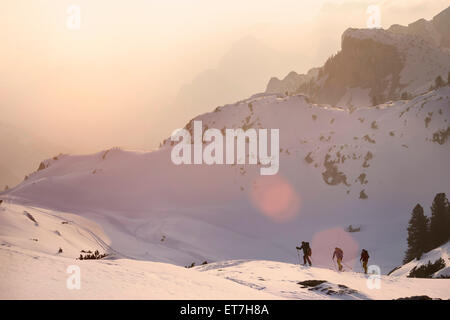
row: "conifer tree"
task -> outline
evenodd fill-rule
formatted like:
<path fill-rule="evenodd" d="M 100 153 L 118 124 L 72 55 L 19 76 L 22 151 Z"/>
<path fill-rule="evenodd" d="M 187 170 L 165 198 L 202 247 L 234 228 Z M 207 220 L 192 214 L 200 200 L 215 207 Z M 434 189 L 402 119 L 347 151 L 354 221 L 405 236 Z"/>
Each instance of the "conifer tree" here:
<path fill-rule="evenodd" d="M 431 250 L 447 242 L 449 238 L 449 225 L 448 210 L 449 205 L 448 200 L 445 193 L 438 193 L 435 197 L 431 207 L 430 232 L 430 238 Z"/>
<path fill-rule="evenodd" d="M 407 237 L 408 248 L 405 254 L 404 263 L 406 263 L 416 258 L 420 258 L 423 253 L 426 252 L 429 246 L 428 241 L 428 218 L 424 214 L 423 207 L 418 203 L 413 210 L 411 216 L 407 230 L 408 230 L 408 239 Z"/>
<path fill-rule="evenodd" d="M 448 202 L 447 201 L 446 216 L 447 225 L 446 228 L 447 240 L 445 241 L 450 241 L 450 203 Z"/>
<path fill-rule="evenodd" d="M 435 83 L 435 88 L 439 88 L 443 86 L 444 86 L 445 82 L 444 84 L 444 81 L 440 75 L 437 78 L 436 76 Z"/>

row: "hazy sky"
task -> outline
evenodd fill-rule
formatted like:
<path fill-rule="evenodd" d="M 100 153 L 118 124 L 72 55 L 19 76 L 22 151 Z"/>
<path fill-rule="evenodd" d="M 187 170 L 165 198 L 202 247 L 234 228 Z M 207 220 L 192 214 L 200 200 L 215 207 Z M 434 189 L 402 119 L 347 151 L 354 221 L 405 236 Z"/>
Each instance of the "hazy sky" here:
<path fill-rule="evenodd" d="M 366 9 L 369 4 L 380 4 L 383 27 L 388 27 L 393 23 L 407 24 L 423 17 L 429 19 L 450 4 L 448 0 L 335 1 L 267 0 L 71 0 L 1 0 L 0 9 L 0 121 L 32 130 L 51 142 L 64 145 L 74 152 L 89 152 L 117 145 L 129 148 L 153 148 L 177 126 L 181 126 L 196 114 L 176 98 L 179 92 L 207 70 L 216 69 L 220 72 L 220 65 L 229 52 L 235 55 L 230 61 L 253 61 L 256 53 L 250 50 L 232 51 L 233 45 L 248 36 L 280 54 L 274 61 L 290 56 L 291 65 L 273 63 L 273 68 L 247 78 L 250 83 L 242 93 L 249 94 L 264 91 L 264 85 L 271 76 L 283 77 L 291 70 L 302 72 L 321 63 L 330 55 L 339 49 L 341 33 L 348 27 L 364 27 L 367 19 Z M 71 4 L 80 7 L 80 30 L 67 29 L 67 9 Z M 226 74 L 241 77 L 239 66 L 229 66 Z M 183 110 L 181 119 L 174 120 L 177 110 Z M 224 96 L 217 103 L 233 103 Z M 230 99 L 238 94 L 230 91 Z M 208 94 L 207 78 L 204 90 Z M 217 107 L 213 105 L 205 111 Z"/>

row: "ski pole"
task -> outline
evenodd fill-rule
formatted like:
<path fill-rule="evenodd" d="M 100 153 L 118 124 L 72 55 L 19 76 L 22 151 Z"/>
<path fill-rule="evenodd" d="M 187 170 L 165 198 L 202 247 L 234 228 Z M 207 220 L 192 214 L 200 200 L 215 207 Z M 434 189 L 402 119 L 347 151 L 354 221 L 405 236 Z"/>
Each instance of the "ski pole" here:
<path fill-rule="evenodd" d="M 334 259 L 332 259 L 333 265 L 334 270 L 338 270 L 337 269 Z"/>
<path fill-rule="evenodd" d="M 353 268 L 349 266 L 342 261 L 342 264 L 347 267 L 351 270 L 353 271 Z"/>

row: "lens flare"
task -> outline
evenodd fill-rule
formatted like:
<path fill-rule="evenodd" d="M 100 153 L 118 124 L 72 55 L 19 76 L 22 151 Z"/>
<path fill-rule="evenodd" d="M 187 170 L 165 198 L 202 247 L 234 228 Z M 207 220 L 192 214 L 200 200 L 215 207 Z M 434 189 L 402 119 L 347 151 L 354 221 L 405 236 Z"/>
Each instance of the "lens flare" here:
<path fill-rule="evenodd" d="M 353 264 L 358 260 L 358 254 L 359 244 L 350 234 L 340 227 L 336 227 L 318 232 L 313 236 L 312 245 L 314 264 L 321 266 L 334 267 L 332 260 L 331 261 L 335 247 L 341 248 L 344 252 L 343 262 L 349 267 L 353 268 Z"/>
<path fill-rule="evenodd" d="M 277 222 L 286 222 L 293 219 L 298 213 L 300 206 L 300 199 L 292 185 L 284 178 L 279 175 L 275 175 L 273 176 L 263 176 L 259 177 L 253 182 L 251 190 L 251 199 L 253 206 L 259 210 L 262 213 L 271 219 Z"/>

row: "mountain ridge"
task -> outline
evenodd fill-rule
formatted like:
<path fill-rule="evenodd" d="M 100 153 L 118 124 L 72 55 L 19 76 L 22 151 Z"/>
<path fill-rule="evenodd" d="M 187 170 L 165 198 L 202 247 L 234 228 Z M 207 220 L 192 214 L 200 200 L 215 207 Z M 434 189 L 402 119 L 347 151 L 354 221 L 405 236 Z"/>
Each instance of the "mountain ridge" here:
<path fill-rule="evenodd" d="M 374 106 L 392 100 L 397 100 L 403 97 L 413 97 L 424 93 L 434 86 L 437 76 L 446 79 L 450 70 L 450 54 L 439 42 L 429 40 L 432 36 L 425 37 L 422 32 L 413 32 L 414 26 L 404 28 L 393 26 L 387 30 L 381 29 L 359 29 L 349 28 L 343 33 L 341 41 L 341 51 L 330 57 L 322 67 L 312 69 L 305 75 L 299 75 L 292 72 L 282 80 L 273 77 L 269 82 L 266 89 L 266 93 L 286 93 L 290 94 L 303 93 L 309 96 L 314 102 L 349 107 Z M 434 17 L 438 26 L 450 24 L 450 7 Z M 434 38 L 438 37 L 444 39 L 441 43 L 447 43 L 444 37 L 435 34 Z"/>
<path fill-rule="evenodd" d="M 417 202 L 428 203 L 429 194 L 449 190 L 447 162 L 449 155 L 448 140 L 450 87 L 444 87 L 412 99 L 383 104 L 375 108 L 361 108 L 354 110 L 310 103 L 307 97 L 300 95 L 286 97 L 280 95 L 260 94 L 195 118 L 202 121 L 205 128 L 280 128 L 280 174 L 269 179 L 260 176 L 259 165 L 173 165 L 169 157 L 174 143 L 167 139 L 159 150 L 147 153 L 111 149 L 90 155 L 74 156 L 64 155 L 44 161 L 40 170 L 16 187 L 0 194 L 4 200 L 75 213 L 92 218 L 114 235 L 124 229 L 131 242 L 122 246 L 118 238 L 113 241 L 115 250 L 126 252 L 132 250 L 134 257 L 141 259 L 168 259 L 178 264 L 186 264 L 203 259 L 210 261 L 249 257 L 291 262 L 296 256 L 289 253 L 300 238 L 312 239 L 316 262 L 329 260 L 326 248 L 337 242 L 347 251 L 349 260 L 356 259 L 356 247 L 365 247 L 375 254 L 383 272 L 387 272 L 401 261 L 406 242 L 406 226 L 412 206 Z M 167 249 L 169 257 L 147 256 L 145 247 L 158 240 L 164 234 L 174 241 Z M 361 231 L 350 235 L 345 230 L 350 225 L 361 225 Z M 418 171 L 432 154 L 433 165 Z M 280 199 L 276 190 L 284 190 Z M 275 206 L 267 207 L 268 198 Z M 329 244 L 323 247 L 322 240 Z"/>

